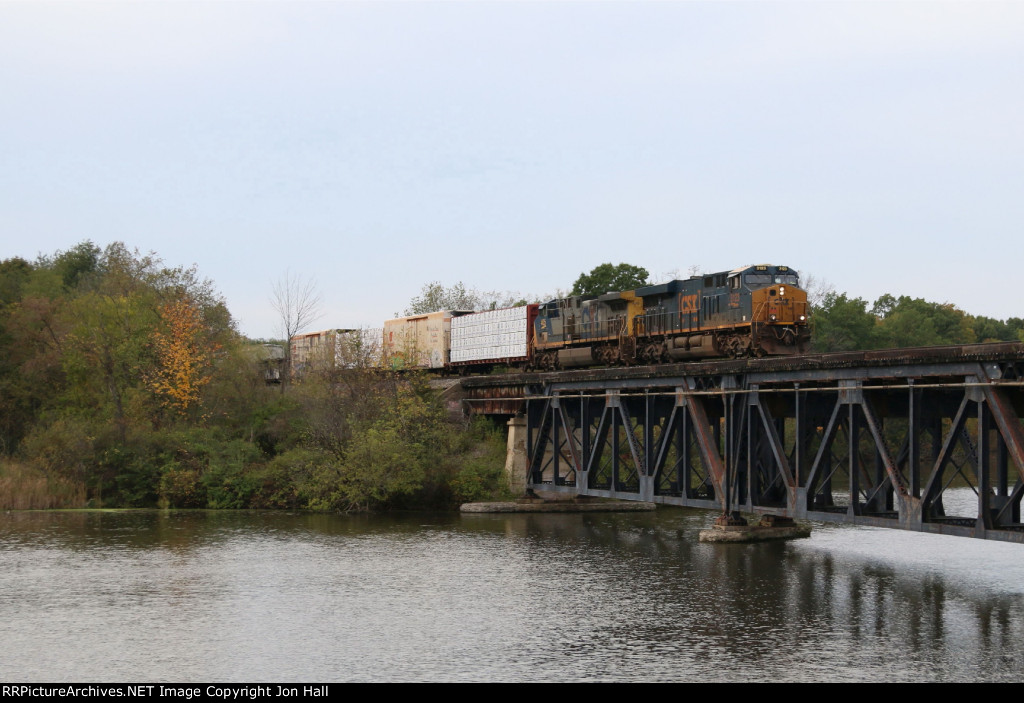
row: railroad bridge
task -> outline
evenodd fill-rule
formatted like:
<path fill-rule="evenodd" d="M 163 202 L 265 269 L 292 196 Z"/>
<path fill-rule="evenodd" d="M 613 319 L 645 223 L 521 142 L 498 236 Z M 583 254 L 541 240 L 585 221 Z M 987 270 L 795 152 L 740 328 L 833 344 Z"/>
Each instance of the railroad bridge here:
<path fill-rule="evenodd" d="M 519 466 L 527 488 L 577 495 L 641 501 L 718 510 L 726 518 L 743 512 L 828 522 L 841 522 L 1024 543 L 1020 508 L 1024 485 L 1024 343 L 1001 343 L 648 366 L 483 376 L 461 379 L 463 402 L 471 412 L 510 417 L 510 446 L 521 432 L 525 437 L 525 462 Z"/>

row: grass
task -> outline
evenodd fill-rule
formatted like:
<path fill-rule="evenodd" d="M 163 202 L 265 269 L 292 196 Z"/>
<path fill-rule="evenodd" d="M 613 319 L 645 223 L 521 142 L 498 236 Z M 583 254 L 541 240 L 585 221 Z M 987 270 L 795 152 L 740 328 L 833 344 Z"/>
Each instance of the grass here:
<path fill-rule="evenodd" d="M 61 477 L 48 476 L 43 472 L 26 464 L 10 460 L 0 460 L 0 509 L 9 510 L 51 509 L 60 508 L 80 508 L 86 506 L 86 490 L 83 484 Z"/>

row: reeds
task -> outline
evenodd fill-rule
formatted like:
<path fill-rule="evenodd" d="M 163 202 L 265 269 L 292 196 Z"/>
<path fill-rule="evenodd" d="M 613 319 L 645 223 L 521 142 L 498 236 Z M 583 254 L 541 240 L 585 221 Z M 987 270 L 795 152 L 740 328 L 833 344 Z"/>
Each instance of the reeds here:
<path fill-rule="evenodd" d="M 0 509 L 11 510 L 74 508 L 84 507 L 86 503 L 86 490 L 84 484 L 62 477 L 49 476 L 40 470 L 23 463 L 10 460 L 0 460 Z"/>

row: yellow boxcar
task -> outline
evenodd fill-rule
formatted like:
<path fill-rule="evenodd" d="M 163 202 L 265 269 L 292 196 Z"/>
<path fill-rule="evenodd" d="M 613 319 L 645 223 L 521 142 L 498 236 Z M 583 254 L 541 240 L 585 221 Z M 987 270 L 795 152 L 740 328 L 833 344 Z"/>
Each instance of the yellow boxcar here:
<path fill-rule="evenodd" d="M 456 311 L 440 311 L 436 312 L 393 319 L 384 323 L 383 340 L 383 357 L 385 366 L 396 369 L 407 368 L 443 368 L 449 357 L 451 326 L 452 317 L 463 313 Z"/>

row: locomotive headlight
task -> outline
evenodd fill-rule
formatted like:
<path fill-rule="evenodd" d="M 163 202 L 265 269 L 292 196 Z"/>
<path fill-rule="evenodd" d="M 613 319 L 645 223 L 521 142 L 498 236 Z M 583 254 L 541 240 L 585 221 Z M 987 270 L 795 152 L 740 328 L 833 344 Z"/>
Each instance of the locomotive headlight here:
<path fill-rule="evenodd" d="M 777 318 L 778 317 L 774 314 L 769 315 L 770 321 L 775 322 Z"/>
<path fill-rule="evenodd" d="M 806 316 L 804 315 L 800 315 L 799 317 L 799 321 L 804 321 L 806 320 Z"/>
<path fill-rule="evenodd" d="M 784 286 L 780 286 L 779 291 L 780 296 L 783 297 L 785 296 L 785 288 Z"/>

